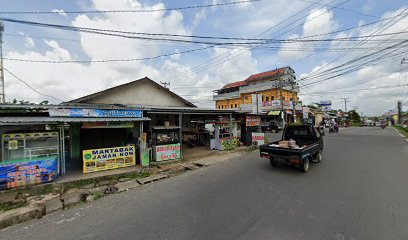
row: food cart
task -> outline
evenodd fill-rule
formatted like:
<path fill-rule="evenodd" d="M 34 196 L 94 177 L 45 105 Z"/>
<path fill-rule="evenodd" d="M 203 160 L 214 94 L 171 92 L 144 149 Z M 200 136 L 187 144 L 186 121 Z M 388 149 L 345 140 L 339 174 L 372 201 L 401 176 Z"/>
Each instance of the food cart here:
<path fill-rule="evenodd" d="M 152 129 L 151 144 L 153 147 L 153 160 L 157 162 L 179 159 L 181 158 L 181 154 L 180 127 L 176 126 L 153 126 Z"/>
<path fill-rule="evenodd" d="M 59 167 L 59 141 L 58 132 L 35 132 L 33 133 L 13 133 L 3 134 L 1 140 L 2 154 L 2 158 L 0 162 L 0 189 L 4 189 L 24 186 L 27 185 L 49 182 L 55 180 L 57 176 Z"/>

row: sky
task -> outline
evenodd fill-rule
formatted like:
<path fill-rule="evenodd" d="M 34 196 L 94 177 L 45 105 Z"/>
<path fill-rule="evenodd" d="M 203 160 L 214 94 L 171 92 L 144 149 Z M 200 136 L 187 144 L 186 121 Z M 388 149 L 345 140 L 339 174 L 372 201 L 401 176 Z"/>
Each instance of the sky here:
<path fill-rule="evenodd" d="M 290 65 L 295 71 L 300 89 L 300 100 L 305 104 L 328 100 L 332 101 L 334 109 L 344 109 L 344 98 L 348 98 L 347 107 L 369 116 L 379 115 L 396 108 L 398 100 L 408 101 L 408 64 L 400 64 L 406 47 L 403 40 L 408 38 L 408 2 L 400 0 L 263 0 L 222 6 L 150 12 L 104 13 L 65 13 L 71 11 L 138 10 L 164 9 L 232 2 L 237 0 L 174 1 L 140 0 L 59 0 L 2 0 L 0 4 L 0 17 L 28 21 L 71 26 L 144 33 L 244 38 L 279 39 L 307 38 L 317 40 L 313 42 L 292 42 L 238 46 L 212 46 L 202 43 L 194 43 L 142 40 L 19 24 L 6 21 L 3 36 L 3 53 L 5 73 L 5 92 L 7 101 L 14 99 L 36 102 L 47 100 L 53 103 L 70 100 L 147 76 L 157 82 L 170 82 L 169 89 L 200 107 L 215 107 L 212 99 L 213 91 L 228 83 L 244 80 L 250 75 Z M 373 64 L 347 65 L 359 58 L 375 52 L 379 58 Z M 335 70 L 345 64 L 343 69 L 355 69 L 347 74 L 334 77 L 335 73 L 324 75 L 327 70 Z M 10 12 L 52 11 L 52 14 L 6 14 Z M 338 39 L 351 37 L 360 41 L 342 41 Z M 101 60 L 127 60 L 131 61 L 97 62 Z M 60 61 L 86 61 L 65 63 Z M 381 51 L 391 46 L 392 50 Z"/>

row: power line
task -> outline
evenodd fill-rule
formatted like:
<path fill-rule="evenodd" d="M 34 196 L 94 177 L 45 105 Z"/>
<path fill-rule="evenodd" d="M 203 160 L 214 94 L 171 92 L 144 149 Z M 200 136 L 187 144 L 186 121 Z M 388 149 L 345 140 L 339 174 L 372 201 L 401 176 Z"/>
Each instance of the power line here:
<path fill-rule="evenodd" d="M 35 92 L 43 96 L 51 98 L 59 101 L 64 102 L 64 101 L 53 96 L 45 94 L 37 90 L 25 81 L 17 76 L 13 73 L 4 67 L 2 68 L 16 79 L 23 83 L 24 84 L 29 88 Z"/>
<path fill-rule="evenodd" d="M 363 38 L 371 37 L 387 36 L 394 33 L 381 34 L 366 36 L 361 36 L 325 39 L 308 39 L 313 36 L 310 36 L 299 38 L 279 39 L 257 38 L 227 37 L 205 36 L 176 34 L 136 32 L 105 29 L 95 28 L 79 27 L 64 25 L 45 23 L 6 18 L 0 18 L 0 20 L 13 23 L 36 26 L 38 27 L 53 28 L 70 31 L 81 32 L 103 35 L 143 40 L 165 41 L 189 43 L 223 45 L 250 45 L 259 44 L 282 43 L 314 42 L 327 41 L 347 41 L 356 40 Z M 224 40 L 246 41 L 244 42 L 210 42 L 206 41 L 188 40 L 191 38 L 201 39 Z M 170 38 L 156 38 L 158 37 L 172 37 Z M 318 34 L 316 36 L 320 36 L 323 34 Z M 375 39 L 372 41 L 381 41 Z M 406 32 L 399 32 L 401 33 L 407 33 Z M 189 39 L 182 39 L 187 38 Z"/>
<path fill-rule="evenodd" d="M 181 54 L 189 53 L 203 50 L 208 49 L 213 47 L 215 46 L 209 46 L 205 47 L 194 49 L 183 51 L 179 51 L 175 52 L 156 56 L 141 58 L 118 59 L 114 59 L 94 60 L 63 60 L 59 61 L 51 60 L 35 60 L 29 59 L 7 58 L 3 58 L 4 60 L 15 61 L 23 62 L 40 63 L 52 63 L 56 64 L 63 63 L 98 63 L 119 62 L 129 62 L 136 61 L 151 60 L 163 57 L 166 57 Z"/>
<path fill-rule="evenodd" d="M 150 13 L 167 11 L 182 10 L 195 9 L 213 7 L 217 7 L 224 6 L 241 4 L 246 3 L 258 2 L 262 0 L 242 0 L 244 1 L 239 1 L 220 3 L 202 5 L 188 6 L 171 8 L 151 9 L 146 9 L 124 10 L 101 10 L 79 11 L 74 11 L 76 10 L 68 11 L 63 10 L 63 13 L 68 14 L 89 14 L 112 13 Z M 40 14 L 61 14 L 61 12 L 55 11 L 0 11 L 0 14 L 21 14 L 25 15 Z"/>
<path fill-rule="evenodd" d="M 327 94 L 344 93 L 354 92 L 363 91 L 368 91 L 381 89 L 394 88 L 403 87 L 408 86 L 408 84 L 397 84 L 399 85 L 384 86 L 380 87 L 376 87 L 366 88 L 356 89 L 340 91 L 328 91 L 312 92 L 307 94 L 323 94 L 323 93 Z M 299 95 L 303 95 L 305 94 L 301 94 Z M 346 99 L 345 98 L 342 98 L 342 99 Z M 347 99 L 349 99 L 350 98 L 346 98 Z"/>
<path fill-rule="evenodd" d="M 212 58 L 205 62 L 198 65 L 197 65 L 191 69 L 188 70 L 183 73 L 174 75 L 173 78 L 178 78 L 182 77 L 186 78 L 195 73 L 197 73 L 201 72 L 210 67 L 214 64 L 221 64 L 232 59 L 232 58 L 240 56 L 242 53 L 229 57 L 231 56 L 228 56 L 233 54 L 233 50 L 231 50 L 231 51 L 217 55 L 217 56 Z M 269 28 L 265 31 L 257 35 L 256 37 L 260 36 L 283 24 L 287 22 L 298 15 L 304 12 L 315 5 L 315 3 L 314 3 L 295 14 L 281 21 L 275 25 Z M 302 16 L 302 18 L 290 23 L 285 27 L 279 29 L 275 32 L 278 32 L 286 28 L 304 18 Z M 333 0 L 326 4 L 327 5 L 335 1 L 337 0 Z M 343 4 L 348 0 L 345 1 L 335 6 L 337 6 Z M 313 20 L 314 18 L 312 19 L 306 20 L 306 22 Z M 312 13 L 318 10 L 313 10 L 311 13 Z M 277 36 L 281 36 L 287 32 L 284 33 Z M 244 50 L 239 48 L 238 53 L 240 50 Z M 301 25 L 296 26 L 297 27 Z"/>
<path fill-rule="evenodd" d="M 314 73 L 306 77 L 301 79 L 300 81 L 304 81 L 305 79 L 315 77 L 324 73 L 329 72 L 337 67 L 332 67 L 334 68 L 331 68 L 322 72 L 323 67 L 316 72 L 318 73 Z M 342 55 L 331 60 L 324 68 L 326 68 L 328 67 L 335 62 L 336 62 L 342 58 L 349 54 L 354 50 L 352 48 L 351 50 L 343 54 Z M 390 21 L 389 21 L 378 29 L 373 32 L 370 36 L 370 38 L 373 38 L 373 35 L 380 31 L 381 30 L 381 32 L 385 31 L 386 29 L 380 30 L 382 28 L 393 21 L 394 20 L 400 15 L 398 14 L 390 19 Z M 362 45 L 363 43 L 367 41 L 367 39 L 366 39 L 361 42 L 356 44 L 353 48 L 355 48 Z M 395 24 L 397 22 L 401 20 L 402 18 L 395 22 L 390 26 L 386 27 L 388 28 Z M 406 7 L 401 13 L 405 12 L 407 9 Z M 380 42 L 379 46 L 381 44 Z"/>
<path fill-rule="evenodd" d="M 372 15 L 362 13 L 355 10 L 342 7 L 328 5 L 328 6 L 333 8 L 342 10 L 351 12 L 355 14 L 367 17 L 375 18 L 380 19 L 380 17 Z M 321 3 L 312 1 L 304 0 L 297 0 L 299 1 L 307 3 L 315 3 L 319 5 L 324 5 Z"/>

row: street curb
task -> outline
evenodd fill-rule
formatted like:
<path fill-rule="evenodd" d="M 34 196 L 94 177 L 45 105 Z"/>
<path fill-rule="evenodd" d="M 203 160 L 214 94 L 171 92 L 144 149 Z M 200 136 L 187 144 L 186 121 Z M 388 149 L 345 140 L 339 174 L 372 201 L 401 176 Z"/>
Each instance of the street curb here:
<path fill-rule="evenodd" d="M 101 189 L 101 186 L 92 188 L 89 187 L 98 185 L 97 183 L 93 183 L 82 187 L 83 188 L 74 188 L 70 189 L 66 192 L 61 193 L 56 197 L 48 199 L 40 204 L 34 202 L 25 207 L 19 208 L 4 212 L 0 216 L 0 230 L 18 224 L 34 219 L 38 219 L 52 212 L 59 211 L 63 211 L 68 207 L 72 207 L 81 202 L 90 202 L 96 200 L 93 196 L 92 189 Z M 109 194 L 119 194 L 122 192 L 151 183 L 172 177 L 171 175 L 163 174 L 156 174 L 148 177 L 121 182 L 121 181 L 113 183 L 112 180 L 106 180 L 107 188 L 111 187 L 115 187 L 115 191 L 111 193 L 104 193 L 102 197 Z M 208 163 L 201 166 L 210 166 L 233 159 L 235 157 L 249 152 L 244 152 L 248 148 L 235 152 L 226 154 L 228 158 Z M 181 164 L 182 168 L 187 172 L 202 168 L 198 166 L 198 160 L 187 163 Z M 65 199 L 60 199 L 65 194 L 71 194 L 73 198 L 73 202 L 66 205 Z M 54 200 L 57 199 L 58 206 L 50 206 L 56 204 L 52 203 L 49 202 Z M 62 185 L 70 182 L 64 182 L 66 183 L 49 184 L 52 185 L 57 185 L 63 188 Z M 93 197 L 88 200 L 89 196 Z M 47 205 L 49 209 L 47 212 Z M 97 178 L 93 178 L 95 181 Z M 112 176 L 117 176 L 115 175 L 109 175 Z M 116 174 L 121 175 L 123 174 Z"/>
<path fill-rule="evenodd" d="M 408 139 L 395 128 L 393 128 L 400 136 L 408 142 Z"/>

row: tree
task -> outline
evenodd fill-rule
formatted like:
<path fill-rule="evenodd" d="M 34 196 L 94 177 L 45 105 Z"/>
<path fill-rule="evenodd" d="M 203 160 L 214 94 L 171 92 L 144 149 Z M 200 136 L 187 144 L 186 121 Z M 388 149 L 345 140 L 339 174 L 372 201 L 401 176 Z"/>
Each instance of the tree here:
<path fill-rule="evenodd" d="M 356 110 L 350 110 L 348 113 L 349 117 L 351 120 L 352 121 L 355 123 L 359 123 L 361 120 L 360 116 Z"/>

